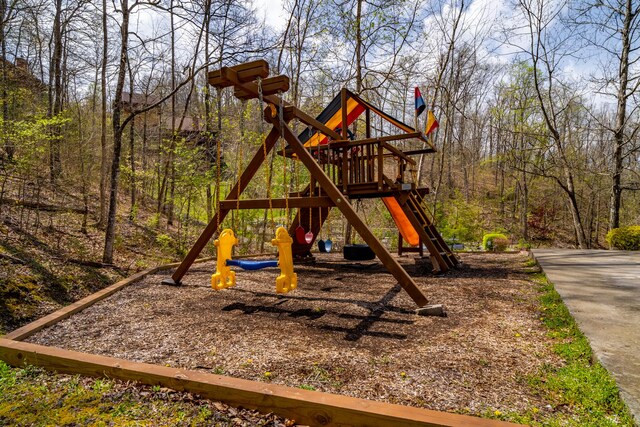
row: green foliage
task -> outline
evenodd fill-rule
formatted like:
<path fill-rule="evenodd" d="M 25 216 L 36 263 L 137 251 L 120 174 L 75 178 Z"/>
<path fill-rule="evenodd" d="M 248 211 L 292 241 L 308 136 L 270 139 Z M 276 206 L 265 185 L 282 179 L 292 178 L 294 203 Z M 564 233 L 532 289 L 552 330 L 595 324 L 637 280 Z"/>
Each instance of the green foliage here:
<path fill-rule="evenodd" d="M 520 249 L 528 250 L 532 248 L 532 245 L 528 242 L 525 240 L 521 238 L 522 239 L 519 239 L 517 247 Z"/>
<path fill-rule="evenodd" d="M 490 251 L 496 251 L 500 252 L 505 250 L 509 244 L 509 240 L 507 236 L 501 233 L 497 233 L 489 233 L 484 235 L 482 241 L 482 246 L 485 250 Z"/>
<path fill-rule="evenodd" d="M 640 250 L 640 225 L 636 225 L 634 226 L 622 227 L 613 229 L 608 232 L 606 238 L 607 242 L 610 246 L 612 248 L 623 250 Z"/>
<path fill-rule="evenodd" d="M 478 205 L 472 202 L 466 202 L 462 196 L 458 195 L 457 197 L 448 201 L 445 207 L 446 215 L 438 211 L 438 228 L 443 236 L 447 240 L 461 242 L 477 242 L 481 239 L 483 225 L 482 224 L 482 208 Z"/>
<path fill-rule="evenodd" d="M 317 390 L 316 389 L 315 387 L 310 385 L 303 384 L 298 387 L 301 389 L 313 391 Z"/>

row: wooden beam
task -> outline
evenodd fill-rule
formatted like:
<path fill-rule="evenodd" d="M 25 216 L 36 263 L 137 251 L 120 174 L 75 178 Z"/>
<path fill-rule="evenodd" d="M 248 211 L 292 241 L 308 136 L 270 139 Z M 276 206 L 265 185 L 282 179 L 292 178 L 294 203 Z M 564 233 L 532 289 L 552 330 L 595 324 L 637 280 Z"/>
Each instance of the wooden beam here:
<path fill-rule="evenodd" d="M 149 385 L 156 385 L 196 394 L 205 398 L 224 402 L 236 407 L 250 408 L 265 413 L 274 413 L 293 420 L 298 424 L 316 425 L 367 426 L 448 426 L 491 427 L 514 426 L 505 422 L 362 399 L 284 386 L 280 385 L 234 378 L 207 373 L 131 361 L 4 339 L 0 339 L 0 358 L 12 366 L 22 367 L 32 365 L 65 374 L 75 374 L 137 382 Z"/>
<path fill-rule="evenodd" d="M 269 73 L 269 65 L 267 61 L 263 60 L 257 60 L 237 65 L 229 68 L 233 69 L 236 73 L 240 82 L 244 82 L 251 81 L 259 77 L 264 78 L 268 77 Z M 234 85 L 234 83 L 224 77 L 223 68 L 211 71 L 208 74 L 208 83 L 215 87 L 222 88 Z"/>
<path fill-rule="evenodd" d="M 424 229 L 425 225 L 421 223 L 421 222 L 411 209 L 407 202 L 407 199 L 399 195 L 395 195 L 396 199 L 401 207 L 407 218 L 418 234 L 421 240 L 427 247 L 431 255 L 434 271 L 435 272 L 446 272 L 449 268 L 447 263 L 440 252 Z"/>
<path fill-rule="evenodd" d="M 313 127 L 332 139 L 341 139 L 341 136 L 333 130 L 329 128 L 324 124 L 296 107 L 285 101 L 283 102 L 286 112 L 290 108 L 292 114 L 301 121 L 306 124 Z M 255 97 L 259 97 L 258 87 L 255 82 L 242 82 L 239 78 L 237 72 L 231 68 L 223 68 L 223 75 L 226 80 L 230 81 L 235 85 L 240 87 L 248 93 L 252 93 Z M 263 95 L 264 102 L 265 101 L 275 105 L 280 105 L 281 99 L 273 95 Z M 285 114 L 285 120 L 292 118 Z"/>
<path fill-rule="evenodd" d="M 331 145 L 339 147 L 347 145 L 355 145 L 371 143 L 382 142 L 390 142 L 409 139 L 418 138 L 421 133 L 417 132 L 415 133 L 409 133 L 403 134 L 389 135 L 378 137 L 372 138 L 368 138 L 353 140 L 340 140 L 332 141 Z"/>
<path fill-rule="evenodd" d="M 229 211 L 225 209 L 220 209 L 215 215 L 203 231 L 180 265 L 178 267 L 170 279 L 162 280 L 166 284 L 179 284 L 184 275 L 217 230 L 218 226 L 224 219 Z M 238 199 L 253 177 L 261 165 L 265 160 L 265 156 L 272 150 L 280 136 L 278 130 L 274 127 L 267 136 L 264 142 L 266 148 L 262 145 L 258 148 L 256 153 L 226 198 L 233 200 Z"/>
<path fill-rule="evenodd" d="M 405 155 L 409 156 L 416 155 L 432 153 L 434 153 L 437 151 L 432 148 L 424 148 L 426 149 L 422 149 L 414 150 L 404 151 Z"/>
<path fill-rule="evenodd" d="M 385 148 L 390 151 L 396 156 L 397 156 L 414 165 L 416 164 L 415 160 L 409 157 L 403 152 L 397 148 L 390 144 L 386 142 L 381 142 L 380 144 Z"/>
<path fill-rule="evenodd" d="M 371 248 L 390 273 L 397 279 L 400 284 L 419 307 L 426 305 L 428 301 L 426 296 L 395 258 L 391 255 L 361 219 L 349 202 L 313 158 L 289 127 L 285 125 L 280 131 L 298 157 L 320 184 L 324 191 L 333 201 L 356 231 Z M 278 120 L 272 118 L 274 128 L 280 128 Z"/>
<path fill-rule="evenodd" d="M 309 126 L 311 126 L 330 138 L 334 140 L 338 140 L 342 139 L 342 136 L 333 130 L 328 127 L 323 123 L 299 109 L 294 107 L 294 111 L 295 117 L 299 119 L 302 122 Z"/>
<path fill-rule="evenodd" d="M 125 287 L 135 283 L 148 275 L 161 271 L 178 267 L 181 263 L 170 263 L 144 270 L 126 278 L 71 304 L 32 322 L 4 336 L 4 338 L 19 341 L 26 339 L 34 334 L 47 327 L 57 323 L 81 311 L 106 298 Z M 213 260 L 216 257 L 206 257 L 202 258 L 198 258 L 194 263 L 200 263 Z M 254 258 L 259 255 L 242 255 L 234 256 L 234 258 L 241 258 L 245 257 Z"/>
<path fill-rule="evenodd" d="M 313 207 L 317 208 L 322 207 L 331 207 L 335 206 L 331 198 L 324 196 L 320 197 L 291 197 L 287 199 L 282 198 L 272 199 L 254 199 L 240 200 L 239 205 L 239 209 L 268 209 L 271 207 L 277 209 L 282 209 L 287 207 L 292 208 L 306 208 Z M 222 209 L 234 210 L 238 207 L 238 200 L 227 199 L 227 200 L 221 202 L 220 205 Z"/>
<path fill-rule="evenodd" d="M 261 83 L 263 97 L 265 96 L 278 94 L 280 92 L 288 92 L 290 85 L 289 77 L 282 75 L 263 79 Z M 259 97 L 259 94 L 255 94 L 253 91 L 249 91 L 240 86 L 236 86 L 234 90 L 234 96 L 241 100 L 245 100 Z"/>

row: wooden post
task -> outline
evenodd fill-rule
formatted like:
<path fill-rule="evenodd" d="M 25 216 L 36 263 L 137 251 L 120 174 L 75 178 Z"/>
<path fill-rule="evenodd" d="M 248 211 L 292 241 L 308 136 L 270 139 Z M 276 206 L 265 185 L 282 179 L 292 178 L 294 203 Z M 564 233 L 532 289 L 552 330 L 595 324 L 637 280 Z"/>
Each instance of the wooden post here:
<path fill-rule="evenodd" d="M 378 146 L 378 155 L 377 153 L 378 161 L 378 190 L 381 191 L 383 190 L 384 176 L 384 152 L 383 147 L 380 143 Z"/>
<path fill-rule="evenodd" d="M 341 88 L 341 101 L 342 123 L 342 138 L 347 141 L 348 137 L 348 131 L 347 133 L 348 128 L 347 119 L 348 115 L 347 108 L 347 92 L 346 88 Z"/>
<path fill-rule="evenodd" d="M 333 183 L 329 177 L 325 175 L 321 168 L 290 128 L 286 124 L 280 131 L 294 152 L 321 186 L 353 227 L 374 252 L 386 268 L 396 279 L 418 306 L 422 307 L 428 303 L 427 297 L 403 268 L 369 229 L 356 212 L 347 199 Z M 279 129 L 280 125 L 277 117 L 271 119 L 274 127 Z"/>
<path fill-rule="evenodd" d="M 371 112 L 368 106 L 365 110 L 365 118 L 366 134 L 365 132 L 366 138 L 371 138 Z"/>

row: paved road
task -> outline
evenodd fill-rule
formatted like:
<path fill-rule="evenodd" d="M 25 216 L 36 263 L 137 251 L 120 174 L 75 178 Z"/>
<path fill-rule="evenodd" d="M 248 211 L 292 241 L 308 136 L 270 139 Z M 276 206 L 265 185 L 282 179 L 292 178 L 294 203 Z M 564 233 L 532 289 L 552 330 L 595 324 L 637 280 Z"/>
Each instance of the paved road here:
<path fill-rule="evenodd" d="M 589 339 L 596 356 L 615 378 L 621 390 L 621 395 L 634 415 L 636 424 L 640 424 L 640 252 L 593 250 L 534 249 L 533 254 L 573 315 L 582 331 Z"/>

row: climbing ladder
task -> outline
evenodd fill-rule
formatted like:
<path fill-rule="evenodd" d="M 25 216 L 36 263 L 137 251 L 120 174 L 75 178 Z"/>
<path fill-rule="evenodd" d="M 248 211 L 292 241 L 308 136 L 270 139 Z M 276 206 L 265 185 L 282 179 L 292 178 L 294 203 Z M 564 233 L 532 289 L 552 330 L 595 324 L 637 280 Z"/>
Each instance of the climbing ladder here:
<path fill-rule="evenodd" d="M 421 242 L 425 244 L 430 254 L 434 272 L 445 272 L 459 264 L 459 261 L 444 240 L 436 228 L 426 210 L 423 197 L 418 190 L 414 189 L 410 191 L 396 194 L 394 196 L 402 208 L 405 214 L 419 235 Z"/>

